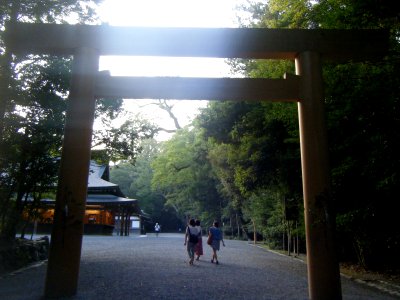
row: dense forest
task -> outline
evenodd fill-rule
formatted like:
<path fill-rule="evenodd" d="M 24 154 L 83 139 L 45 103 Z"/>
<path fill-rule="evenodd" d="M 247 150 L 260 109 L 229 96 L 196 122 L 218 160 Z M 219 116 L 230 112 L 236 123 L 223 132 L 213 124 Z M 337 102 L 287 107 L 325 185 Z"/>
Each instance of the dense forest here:
<path fill-rule="evenodd" d="M 149 218 L 146 230 L 151 230 L 154 221 L 160 222 L 163 231 L 178 231 L 190 216 L 201 219 L 204 227 L 216 219 L 221 221 L 226 236 L 239 239 L 256 238 L 274 249 L 286 248 L 293 237 L 299 238 L 299 251 L 305 252 L 305 241 L 297 106 L 293 103 L 245 102 L 210 102 L 188 127 L 178 128 L 170 140 L 159 143 L 151 137 L 161 129 L 145 120 L 132 118 L 118 128 L 111 127 L 111 120 L 121 116 L 122 99 L 98 99 L 96 117 L 108 130 L 94 133 L 93 147 L 104 146 L 106 155 L 98 159 L 115 163 L 111 171 L 111 181 L 117 183 L 128 197 L 139 199 L 141 208 Z M 338 254 L 341 261 L 350 261 L 369 269 L 399 269 L 397 256 L 400 247 L 395 205 L 400 184 L 400 161 L 398 157 L 400 133 L 399 24 L 400 10 L 395 2 L 372 0 L 271 0 L 260 2 L 251 1 L 239 9 L 245 12 L 240 20 L 241 26 L 261 28 L 387 29 L 390 33 L 390 52 L 382 60 L 360 63 L 324 64 L 323 68 L 332 189 L 336 212 Z M 0 75 L 0 240 L 13 240 L 20 225 L 21 215 L 29 193 L 38 204 L 41 198 L 55 194 L 51 184 L 56 181 L 62 139 L 71 62 L 71 57 L 27 56 L 19 57 L 9 54 L 0 37 L 1 64 Z M 6 21 L 25 20 L 40 22 L 61 22 L 66 15 L 75 12 L 82 23 L 94 23 L 94 12 L 89 3 L 94 1 L 71 1 L 41 1 L 47 5 L 38 8 L 35 1 L 3 1 L 0 6 L 0 21 L 3 34 Z M 294 62 L 263 60 L 236 60 L 229 61 L 233 72 L 246 77 L 281 78 L 285 72 L 294 74 Z"/>

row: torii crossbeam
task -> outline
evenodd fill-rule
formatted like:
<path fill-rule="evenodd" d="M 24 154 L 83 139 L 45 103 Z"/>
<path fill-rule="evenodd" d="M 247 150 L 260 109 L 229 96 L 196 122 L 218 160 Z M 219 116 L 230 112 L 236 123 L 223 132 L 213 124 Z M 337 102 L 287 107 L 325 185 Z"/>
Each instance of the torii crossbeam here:
<path fill-rule="evenodd" d="M 388 33 L 375 30 L 310 30 L 288 29 L 265 29 L 137 28 L 101 26 L 33 24 L 16 23 L 8 24 L 5 37 L 8 50 L 15 53 L 74 55 L 73 71 L 68 106 L 52 236 L 46 281 L 45 296 L 52 297 L 70 296 L 77 292 L 85 205 L 95 98 L 107 96 L 119 96 L 138 99 L 152 98 L 219 100 L 292 101 L 298 103 L 306 232 L 309 293 L 311 299 L 341 299 L 341 290 L 339 268 L 335 253 L 332 224 L 328 154 L 324 115 L 323 82 L 321 60 L 345 61 L 350 60 L 356 61 L 381 58 L 388 50 Z M 98 73 L 99 55 L 124 55 L 277 59 L 296 60 L 296 75 L 289 76 L 285 79 L 173 78 L 105 77 Z"/>

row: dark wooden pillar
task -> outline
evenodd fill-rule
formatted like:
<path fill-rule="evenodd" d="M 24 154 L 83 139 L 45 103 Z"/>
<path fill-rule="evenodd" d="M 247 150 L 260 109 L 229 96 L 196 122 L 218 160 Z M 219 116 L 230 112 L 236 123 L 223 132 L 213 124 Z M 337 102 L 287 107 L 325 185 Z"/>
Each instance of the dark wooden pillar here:
<path fill-rule="evenodd" d="M 95 104 L 94 91 L 95 77 L 98 71 L 98 64 L 99 58 L 95 49 L 85 48 L 78 48 L 74 56 L 70 92 L 68 103 L 60 170 L 56 200 L 56 204 L 46 279 L 45 292 L 45 297 L 57 298 L 76 294 L 77 289 L 83 230 L 83 222 L 86 201 L 92 132 L 94 118 Z"/>
<path fill-rule="evenodd" d="M 125 236 L 129 236 L 130 230 L 130 218 L 131 214 L 129 209 L 127 209 L 126 219 L 125 224 Z"/>
<path fill-rule="evenodd" d="M 124 207 L 120 207 L 120 227 L 119 232 L 120 230 L 120 236 L 123 236 L 124 232 L 125 218 L 125 211 Z"/>
<path fill-rule="evenodd" d="M 319 53 L 313 52 L 302 52 L 296 59 L 296 74 L 301 76 L 300 101 L 298 105 L 300 132 L 303 188 L 305 215 L 308 275 L 310 299 L 341 299 L 341 288 L 339 268 L 334 243 L 335 222 L 330 193 L 330 180 L 328 162 L 328 149 L 325 124 L 322 70 Z"/>

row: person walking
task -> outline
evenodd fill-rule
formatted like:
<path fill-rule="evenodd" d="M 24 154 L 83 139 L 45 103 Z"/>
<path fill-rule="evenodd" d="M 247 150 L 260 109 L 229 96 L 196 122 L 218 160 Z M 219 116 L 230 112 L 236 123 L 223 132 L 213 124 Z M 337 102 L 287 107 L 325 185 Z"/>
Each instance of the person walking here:
<path fill-rule="evenodd" d="M 219 223 L 218 221 L 214 221 L 213 226 L 209 228 L 208 235 L 208 243 L 211 247 L 213 252 L 211 263 L 214 263 L 214 259 L 217 265 L 219 264 L 218 259 L 217 253 L 220 249 L 220 242 L 222 242 L 222 243 L 225 248 L 225 244 L 224 242 L 222 233 L 220 229 L 219 228 Z"/>
<path fill-rule="evenodd" d="M 154 228 L 155 230 L 155 231 L 157 238 L 160 231 L 160 225 L 157 223 L 156 223 Z"/>
<path fill-rule="evenodd" d="M 198 229 L 195 225 L 195 221 L 194 219 L 190 219 L 189 223 L 186 229 L 185 236 L 185 240 L 184 245 L 187 246 L 187 250 L 189 257 L 189 265 L 193 265 L 195 251 L 195 247 L 198 242 L 198 236 L 199 234 Z"/>
<path fill-rule="evenodd" d="M 195 222 L 195 225 L 198 230 L 199 233 L 198 238 L 198 242 L 195 247 L 195 255 L 197 256 L 196 260 L 199 261 L 201 255 L 203 255 L 203 251 L 202 236 L 202 232 L 201 223 L 199 219 L 198 218 Z"/>

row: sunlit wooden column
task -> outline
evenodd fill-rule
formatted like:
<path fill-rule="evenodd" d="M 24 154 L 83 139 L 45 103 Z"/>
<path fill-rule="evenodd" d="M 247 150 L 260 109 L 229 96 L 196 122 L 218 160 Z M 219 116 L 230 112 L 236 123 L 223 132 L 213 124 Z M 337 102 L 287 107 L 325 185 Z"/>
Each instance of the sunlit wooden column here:
<path fill-rule="evenodd" d="M 45 296 L 51 298 L 74 295 L 77 291 L 83 230 L 83 222 L 87 193 L 87 189 L 93 121 L 94 121 L 95 102 L 94 91 L 95 78 L 98 70 L 99 57 L 96 50 L 89 48 L 80 48 L 74 53 L 71 83 L 67 111 L 60 170 L 56 200 L 56 204 L 48 264 L 45 289 Z"/>
<path fill-rule="evenodd" d="M 330 193 L 330 179 L 328 161 L 328 150 L 325 119 L 323 89 L 322 68 L 319 54 L 315 52 L 302 52 L 296 59 L 296 74 L 300 76 L 300 100 L 298 104 L 300 133 L 303 189 L 305 216 L 308 274 L 310 299 L 341 299 L 341 288 L 339 268 L 334 243 L 335 222 Z"/>

